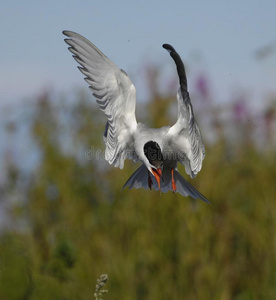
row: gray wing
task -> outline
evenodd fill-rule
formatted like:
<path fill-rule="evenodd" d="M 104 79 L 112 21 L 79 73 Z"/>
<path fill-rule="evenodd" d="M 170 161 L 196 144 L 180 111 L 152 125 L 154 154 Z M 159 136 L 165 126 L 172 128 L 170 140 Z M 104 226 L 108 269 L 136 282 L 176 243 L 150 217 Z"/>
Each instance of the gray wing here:
<path fill-rule="evenodd" d="M 74 59 L 80 64 L 79 69 L 86 77 L 84 78 L 92 91 L 100 108 L 105 114 L 107 118 L 107 123 L 104 135 L 104 140 L 106 145 L 105 154 L 105 159 L 116 167 L 123 168 L 125 158 L 135 159 L 135 154 L 133 146 L 133 134 L 136 129 L 137 125 L 135 114 L 136 98 L 136 90 L 130 79 L 125 71 L 121 70 L 111 61 L 94 45 L 89 41 L 80 35 L 70 31 L 63 31 L 63 34 L 70 38 L 64 40 L 70 47 L 68 48 L 73 54 Z"/>
<path fill-rule="evenodd" d="M 170 54 L 175 61 L 179 77 L 180 87 L 177 94 L 178 108 L 178 118 L 176 123 L 169 129 L 168 134 L 170 137 L 171 146 L 175 152 L 179 162 L 185 165 L 185 170 L 193 179 L 201 169 L 203 160 L 205 156 L 205 148 L 200 131 L 195 119 L 191 102 L 187 87 L 187 79 L 184 65 L 180 57 L 173 47 L 167 44 L 162 45 Z"/>

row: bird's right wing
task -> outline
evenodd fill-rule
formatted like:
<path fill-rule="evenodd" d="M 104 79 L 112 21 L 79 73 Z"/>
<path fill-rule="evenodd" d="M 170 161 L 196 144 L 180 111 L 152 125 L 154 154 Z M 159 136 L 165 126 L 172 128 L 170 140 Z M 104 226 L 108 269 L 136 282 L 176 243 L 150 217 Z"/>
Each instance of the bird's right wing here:
<path fill-rule="evenodd" d="M 185 167 L 186 173 L 190 175 L 193 179 L 201 169 L 203 160 L 205 156 L 205 148 L 200 131 L 195 119 L 191 102 L 187 87 L 187 79 L 184 65 L 179 55 L 171 45 L 165 44 L 163 46 L 170 54 L 176 64 L 177 70 L 179 77 L 180 87 L 177 94 L 178 108 L 178 118 L 176 123 L 169 129 L 168 134 L 171 138 L 170 142 L 172 148 L 173 148 L 178 159 Z"/>
<path fill-rule="evenodd" d="M 63 31 L 63 34 L 69 38 L 64 40 L 70 47 L 68 48 L 73 54 L 74 59 L 80 64 L 79 70 L 86 76 L 85 79 L 93 93 L 100 108 L 105 114 L 107 118 L 107 123 L 104 135 L 105 145 L 106 143 L 105 159 L 116 167 L 123 168 L 125 158 L 136 159 L 133 144 L 133 134 L 136 129 L 137 125 L 135 114 L 136 98 L 136 90 L 130 79 L 125 71 L 121 70 L 110 60 L 93 44 L 82 36 L 74 32 L 68 31 Z"/>

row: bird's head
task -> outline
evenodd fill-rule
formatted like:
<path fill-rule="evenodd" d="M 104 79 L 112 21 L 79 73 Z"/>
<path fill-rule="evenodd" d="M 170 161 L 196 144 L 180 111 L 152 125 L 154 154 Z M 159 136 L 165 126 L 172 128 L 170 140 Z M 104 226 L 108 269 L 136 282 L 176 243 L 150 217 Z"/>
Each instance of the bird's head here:
<path fill-rule="evenodd" d="M 144 146 L 144 153 L 146 157 L 148 162 L 146 165 L 151 174 L 154 176 L 158 184 L 160 190 L 160 180 L 162 176 L 163 164 L 164 160 L 160 145 L 157 142 L 153 141 L 148 141 Z"/>

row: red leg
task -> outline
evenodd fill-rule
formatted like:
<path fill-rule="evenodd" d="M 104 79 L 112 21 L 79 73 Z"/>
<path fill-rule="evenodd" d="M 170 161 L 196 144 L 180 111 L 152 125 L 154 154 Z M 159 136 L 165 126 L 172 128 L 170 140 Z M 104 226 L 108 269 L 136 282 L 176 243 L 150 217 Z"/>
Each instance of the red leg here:
<path fill-rule="evenodd" d="M 152 183 L 153 183 L 151 177 L 150 178 L 150 173 L 148 170 L 148 185 L 151 191 Z"/>
<path fill-rule="evenodd" d="M 172 179 L 171 184 L 173 192 L 176 192 L 177 188 L 176 189 L 176 184 L 174 178 L 174 170 L 172 167 L 171 171 Z"/>

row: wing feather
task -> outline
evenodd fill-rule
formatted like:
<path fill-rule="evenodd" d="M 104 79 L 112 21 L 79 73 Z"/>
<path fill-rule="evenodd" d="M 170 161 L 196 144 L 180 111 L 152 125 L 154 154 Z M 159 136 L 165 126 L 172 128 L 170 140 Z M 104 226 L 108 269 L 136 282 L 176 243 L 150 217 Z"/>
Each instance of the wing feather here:
<path fill-rule="evenodd" d="M 177 155 L 178 159 L 185 167 L 186 173 L 190 175 L 193 179 L 201 169 L 203 160 L 205 156 L 205 148 L 200 131 L 194 116 L 193 109 L 188 91 L 186 74 L 184 65 L 179 55 L 171 45 L 165 44 L 163 46 L 170 54 L 174 61 L 175 61 L 179 78 L 180 87 L 177 94 L 178 108 L 178 118 L 175 124 L 169 129 L 168 134 L 171 138 L 171 145 Z"/>
<path fill-rule="evenodd" d="M 107 124 L 104 134 L 104 140 L 106 145 L 105 158 L 108 162 L 116 167 L 123 168 L 125 158 L 136 159 L 133 144 L 133 134 L 136 129 L 137 125 L 135 114 L 136 98 L 136 90 L 130 79 L 125 71 L 121 70 L 111 61 L 93 44 L 79 34 L 69 31 L 65 31 L 62 33 L 68 37 L 65 41 L 70 47 L 68 48 L 79 65 L 78 68 L 86 77 L 84 78 L 92 92 L 100 108 L 105 114 L 107 118 Z"/>

